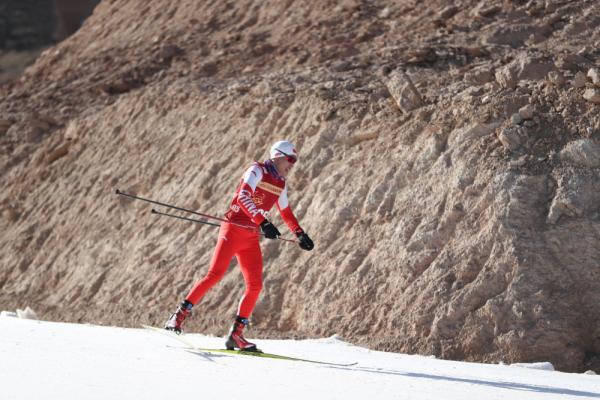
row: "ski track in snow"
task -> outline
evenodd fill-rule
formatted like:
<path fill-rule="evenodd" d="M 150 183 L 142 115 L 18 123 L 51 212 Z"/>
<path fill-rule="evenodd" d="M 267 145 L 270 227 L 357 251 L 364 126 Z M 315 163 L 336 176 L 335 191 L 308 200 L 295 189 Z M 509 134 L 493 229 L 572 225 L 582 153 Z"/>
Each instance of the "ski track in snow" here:
<path fill-rule="evenodd" d="M 446 361 L 428 357 L 374 351 L 350 345 L 334 337 L 325 339 L 295 341 L 291 340 L 255 340 L 259 347 L 271 353 L 316 360 L 343 363 L 358 362 L 356 366 L 342 367 L 232 355 L 212 354 L 206 357 L 185 349 L 182 343 L 163 334 L 144 329 L 131 329 L 36 321 L 3 316 L 0 323 L 0 400 L 69 399 L 174 399 L 183 398 L 220 399 L 232 396 L 248 399 L 419 399 L 477 400 L 506 399 L 516 400 L 549 399 L 600 399 L 600 376 L 566 373 L 526 367 Z M 199 347 L 222 348 L 224 339 L 196 334 L 185 335 Z"/>

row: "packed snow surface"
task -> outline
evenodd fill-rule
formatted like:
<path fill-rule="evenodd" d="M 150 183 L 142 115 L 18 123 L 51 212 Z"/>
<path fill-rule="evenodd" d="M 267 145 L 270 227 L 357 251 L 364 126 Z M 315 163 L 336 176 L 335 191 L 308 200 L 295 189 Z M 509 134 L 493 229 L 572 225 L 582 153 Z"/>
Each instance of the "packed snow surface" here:
<path fill-rule="evenodd" d="M 543 369 L 512 366 L 446 361 L 428 357 L 380 352 L 353 346 L 335 337 L 312 340 L 254 340 L 261 349 L 273 353 L 322 361 L 358 364 L 348 367 L 343 367 L 224 354 L 205 356 L 186 350 L 184 344 L 166 334 L 145 329 L 131 329 L 36 321 L 17 318 L 5 313 L 0 318 L 0 398 L 4 400 L 57 399 L 63 400 L 96 399 L 223 399 L 227 398 L 260 399 L 422 399 L 426 400 L 507 399 L 515 400 L 600 398 L 600 376 L 565 373 L 549 370 L 547 364 Z M 200 347 L 219 348 L 223 346 L 223 339 L 191 333 L 185 337 Z"/>

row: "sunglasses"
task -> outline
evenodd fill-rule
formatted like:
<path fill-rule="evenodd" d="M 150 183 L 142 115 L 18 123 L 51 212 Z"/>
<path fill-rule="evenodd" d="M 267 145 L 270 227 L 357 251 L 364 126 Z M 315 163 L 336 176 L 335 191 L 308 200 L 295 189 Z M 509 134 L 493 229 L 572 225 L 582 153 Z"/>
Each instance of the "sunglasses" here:
<path fill-rule="evenodd" d="M 281 153 L 285 156 L 287 161 L 291 164 L 293 164 L 297 162 L 297 158 L 295 156 L 289 155 L 282 151 L 278 149 L 276 150 Z"/>

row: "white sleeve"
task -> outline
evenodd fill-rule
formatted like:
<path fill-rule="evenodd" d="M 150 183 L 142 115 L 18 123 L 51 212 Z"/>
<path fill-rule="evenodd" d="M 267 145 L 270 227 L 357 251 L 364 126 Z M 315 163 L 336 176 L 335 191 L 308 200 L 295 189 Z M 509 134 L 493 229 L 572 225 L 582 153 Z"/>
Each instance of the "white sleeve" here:
<path fill-rule="evenodd" d="M 262 179 L 263 175 L 262 168 L 257 165 L 253 165 L 247 169 L 244 174 L 242 178 L 242 182 L 246 183 L 251 187 L 254 192 L 258 184 Z"/>
<path fill-rule="evenodd" d="M 289 203 L 287 191 L 287 183 L 284 188 L 279 197 L 278 201 L 278 205 L 281 210 L 282 210 L 288 207 L 289 205 Z"/>

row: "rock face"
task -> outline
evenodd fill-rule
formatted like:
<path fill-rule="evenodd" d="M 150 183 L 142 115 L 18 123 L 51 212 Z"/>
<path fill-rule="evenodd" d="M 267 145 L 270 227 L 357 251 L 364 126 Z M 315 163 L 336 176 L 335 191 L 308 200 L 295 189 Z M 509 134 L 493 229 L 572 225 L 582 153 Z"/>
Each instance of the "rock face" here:
<path fill-rule="evenodd" d="M 380 7 L 372 2 L 258 2 L 214 2 L 200 9 L 193 0 L 117 0 L 101 2 L 78 33 L 45 52 L 20 78 L 0 87 L 0 310 L 31 306 L 40 318 L 132 326 L 162 323 L 208 266 L 217 234 L 213 228 L 150 214 L 150 206 L 114 195 L 115 189 L 222 216 L 245 167 L 253 160 L 265 159 L 270 143 L 287 137 L 299 147 L 300 159 L 289 179 L 291 206 L 317 247 L 308 253 L 293 245 L 265 240 L 263 244 L 264 289 L 253 317 L 252 336 L 311 337 L 338 334 L 354 342 L 375 348 L 474 361 L 513 362 L 551 361 L 558 369 L 571 371 L 600 370 L 600 269 L 600 228 L 598 147 L 600 120 L 597 104 L 583 97 L 594 81 L 587 75 L 597 54 L 593 45 L 600 39 L 593 2 L 508 2 L 499 7 L 471 1 L 454 8 L 438 2 Z M 224 335 L 243 292 L 244 282 L 234 261 L 229 273 L 196 307 L 186 329 Z M 564 14 L 580 22 L 577 29 L 566 29 Z M 559 84 L 550 75 L 572 82 L 578 72 L 578 85 Z M 282 220 L 274 214 L 274 223 L 283 228 Z"/>

